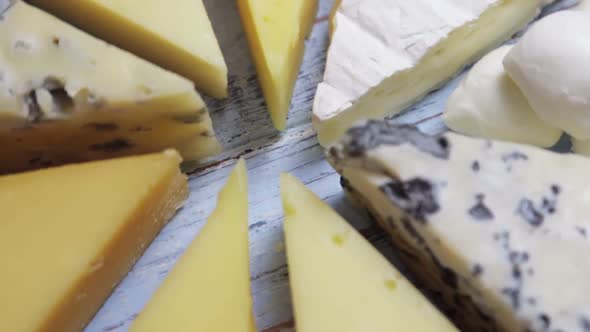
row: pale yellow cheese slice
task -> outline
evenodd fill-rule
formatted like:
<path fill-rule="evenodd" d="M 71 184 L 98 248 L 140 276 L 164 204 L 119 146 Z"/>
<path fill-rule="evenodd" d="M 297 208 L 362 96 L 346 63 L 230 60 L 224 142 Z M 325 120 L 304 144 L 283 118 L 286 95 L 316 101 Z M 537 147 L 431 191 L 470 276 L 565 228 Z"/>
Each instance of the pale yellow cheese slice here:
<path fill-rule="evenodd" d="M 8 10 L 0 22 L 0 142 L 3 151 L 0 161 L 0 173 L 4 173 L 67 163 L 160 151 L 166 148 L 179 148 L 185 160 L 190 161 L 215 154 L 220 150 L 206 106 L 190 81 L 88 35 L 44 12 L 19 0 Z M 181 148 L 192 142 L 193 149 L 189 150 Z"/>
<path fill-rule="evenodd" d="M 100 307 L 112 290 L 125 275 L 162 227 L 172 216 L 186 198 L 188 191 L 186 177 L 179 172 L 180 157 L 175 151 L 170 150 L 163 153 L 68 166 L 10 176 L 0 177 L 0 259 L 2 266 L 0 281 L 0 331 L 29 332 L 37 331 L 56 332 L 80 331 Z"/>
<path fill-rule="evenodd" d="M 246 166 L 244 161 L 240 161 L 229 178 L 227 183 L 220 193 L 217 207 L 199 234 L 143 311 L 131 327 L 130 332 L 160 332 L 164 331 L 185 332 L 203 331 L 210 332 L 255 332 L 250 291 L 250 283 L 248 246 L 248 202 Z"/>
<path fill-rule="evenodd" d="M 29 0 L 34 4 L 102 39 L 118 46 L 161 66 L 193 80 L 200 90 L 212 96 L 220 98 L 227 96 L 227 67 L 202 0 L 178 0 L 172 1 L 150 0 Z"/>
<path fill-rule="evenodd" d="M 281 192 L 285 214 L 285 233 L 289 271 L 295 314 L 297 332 L 360 332 L 373 331 L 442 332 L 458 330 L 440 313 L 364 238 L 350 225 L 295 178 L 284 174 L 281 178 Z"/>
<path fill-rule="evenodd" d="M 277 129 L 284 130 L 294 88 L 303 58 L 305 39 L 310 32 L 314 22 L 318 4 L 318 0 L 299 0 L 295 1 L 275 0 L 237 0 L 242 20 L 263 91 L 272 120 Z"/>

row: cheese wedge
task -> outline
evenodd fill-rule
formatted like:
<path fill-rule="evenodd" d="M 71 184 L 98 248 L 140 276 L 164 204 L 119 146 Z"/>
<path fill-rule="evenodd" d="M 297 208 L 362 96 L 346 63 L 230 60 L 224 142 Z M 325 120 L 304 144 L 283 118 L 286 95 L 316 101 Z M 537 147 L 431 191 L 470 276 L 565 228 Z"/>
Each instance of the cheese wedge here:
<path fill-rule="evenodd" d="M 349 128 L 361 119 L 375 119 L 398 113 L 457 74 L 463 67 L 511 36 L 539 13 L 540 0 L 477 0 L 471 1 L 457 0 L 443 1 L 421 0 L 412 1 L 398 0 L 342 0 L 333 18 L 333 30 L 323 82 L 318 87 L 313 108 L 313 121 L 321 144 L 325 146 L 336 141 Z"/>
<path fill-rule="evenodd" d="M 246 165 L 242 159 L 237 165 L 220 194 L 217 207 L 210 217 L 207 223 L 143 311 L 131 327 L 130 332 L 160 332 L 164 331 L 187 332 L 201 331 L 214 332 L 255 332 L 250 285 L 248 245 L 248 201 Z"/>
<path fill-rule="evenodd" d="M 183 203 L 188 193 L 187 179 L 179 170 L 180 156 L 172 149 L 164 153 L 67 166 L 9 176 L 0 177 L 0 258 L 3 273 L 0 278 L 0 331 L 36 332 L 40 331 L 55 332 L 81 331 L 163 226 Z"/>
<path fill-rule="evenodd" d="M 33 4 L 102 39 L 194 81 L 198 89 L 214 97 L 221 98 L 227 96 L 228 70 L 220 48 L 202 0 L 175 0 L 173 4 L 166 1 L 155 0 L 28 0 Z"/>
<path fill-rule="evenodd" d="M 448 127 L 457 132 L 473 136 L 536 145 L 542 147 L 550 147 L 557 143 L 563 132 L 540 119 L 530 106 L 526 98 L 504 69 L 503 60 L 513 47 L 506 45 L 491 52 L 474 65 L 460 84 L 449 98 L 443 116 L 443 120 Z"/>
<path fill-rule="evenodd" d="M 5 13 L 0 23 L 0 145 L 2 149 L 0 173 L 37 168 L 66 163 L 108 158 L 125 155 L 160 151 L 165 148 L 178 147 L 187 161 L 213 155 L 221 149 L 215 137 L 207 109 L 191 82 L 96 39 L 19 0 Z M 191 146 L 192 150 L 185 150 L 184 146 Z"/>
<path fill-rule="evenodd" d="M 406 263 L 421 281 L 439 294 L 456 312 L 455 318 L 463 331 L 489 331 L 532 332 L 553 331 L 586 332 L 590 324 L 590 300 L 585 290 L 590 288 L 590 262 L 586 254 L 590 248 L 590 206 L 588 202 L 590 183 L 584 173 L 590 166 L 590 159 L 570 154 L 564 155 L 531 146 L 469 138 L 452 134 L 434 137 L 423 134 L 414 128 L 397 126 L 382 122 L 372 122 L 354 129 L 331 151 L 332 161 L 342 173 L 348 190 L 367 207 L 393 237 Z"/>
<path fill-rule="evenodd" d="M 434 332 L 459 331 L 433 306 L 364 238 L 350 225 L 295 178 L 287 174 L 281 176 L 281 193 L 285 214 L 285 234 L 289 267 L 289 274 L 294 305 L 297 332 L 333 331 L 346 332 L 385 331 L 407 331 Z"/>
<path fill-rule="evenodd" d="M 287 116 L 295 84 L 303 58 L 305 40 L 313 26 L 318 5 L 318 0 L 285 1 L 281 0 L 238 0 L 238 5 L 258 75 L 272 120 L 277 129 L 284 130 L 286 125 Z"/>

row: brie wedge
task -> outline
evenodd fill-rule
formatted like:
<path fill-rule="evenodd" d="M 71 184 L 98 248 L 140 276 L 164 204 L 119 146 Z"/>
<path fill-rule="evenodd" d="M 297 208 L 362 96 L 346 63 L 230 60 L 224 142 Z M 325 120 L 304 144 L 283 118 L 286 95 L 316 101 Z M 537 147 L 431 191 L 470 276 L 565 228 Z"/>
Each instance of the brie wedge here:
<path fill-rule="evenodd" d="M 559 12 L 546 17 L 535 24 L 531 28 L 505 58 L 504 63 L 506 70 L 521 90 L 538 116 L 551 125 L 562 129 L 572 136 L 582 140 L 590 140 L 590 77 L 588 73 L 590 69 L 590 40 L 585 35 L 590 29 L 590 20 L 587 13 L 579 11 L 568 10 Z"/>
<path fill-rule="evenodd" d="M 590 287 L 590 260 L 587 256 L 590 246 L 590 181 L 585 173 L 590 166 L 590 159 L 572 154 L 563 155 L 530 146 L 469 138 L 452 134 L 436 137 L 423 134 L 412 127 L 394 126 L 384 122 L 373 121 L 363 126 L 352 129 L 339 145 L 331 149 L 332 160 L 345 179 L 344 183 L 355 197 L 365 204 L 386 230 L 391 233 L 402 257 L 418 279 L 438 294 L 456 313 L 454 319 L 464 331 L 540 332 L 551 331 L 586 332 L 590 324 L 590 298 L 587 291 Z"/>
<path fill-rule="evenodd" d="M 333 33 L 328 53 L 324 80 L 318 87 L 313 108 L 313 121 L 322 145 L 332 143 L 357 121 L 369 118 L 381 118 L 401 111 L 457 74 L 462 68 L 505 40 L 528 23 L 539 13 L 541 5 L 540 0 L 475 0 L 471 1 L 457 0 L 440 1 L 424 0 L 407 1 L 403 0 L 342 0 L 333 16 Z"/>
<path fill-rule="evenodd" d="M 448 100 L 443 119 L 448 127 L 457 132 L 473 136 L 510 141 L 546 147 L 554 145 L 562 135 L 561 131 L 548 125 L 540 119 L 532 109 L 523 95 L 503 68 L 503 59 L 513 46 L 504 46 L 483 57 L 470 71 Z"/>

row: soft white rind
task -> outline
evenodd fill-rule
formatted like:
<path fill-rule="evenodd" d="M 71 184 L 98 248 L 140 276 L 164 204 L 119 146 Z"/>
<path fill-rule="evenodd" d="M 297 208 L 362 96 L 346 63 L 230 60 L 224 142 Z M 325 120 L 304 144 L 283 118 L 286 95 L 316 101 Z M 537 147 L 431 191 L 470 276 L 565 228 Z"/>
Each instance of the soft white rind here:
<path fill-rule="evenodd" d="M 547 123 L 560 128 L 578 139 L 590 139 L 590 74 L 590 40 L 584 31 L 590 31 L 590 21 L 587 14 L 579 11 L 563 11 L 551 15 L 541 20 L 535 24 L 505 58 L 504 65 L 509 74 L 519 87 L 536 113 Z"/>
<path fill-rule="evenodd" d="M 321 145 L 332 144 L 349 128 L 361 119 L 379 119 L 401 111 L 450 79 L 466 65 L 480 57 L 488 50 L 506 40 L 538 14 L 542 3 L 538 0 L 521 0 L 517 1 L 499 0 L 454 0 L 442 1 L 420 0 L 409 1 L 395 0 L 344 0 L 332 16 L 333 31 L 330 48 L 328 52 L 324 81 L 319 85 L 313 108 L 313 121 Z"/>
<path fill-rule="evenodd" d="M 506 73 L 502 63 L 504 58 L 513 46 L 503 46 L 484 57 L 473 67 L 463 81 L 449 98 L 443 118 L 446 125 L 454 131 L 469 135 L 493 139 L 504 140 L 546 147 L 554 145 L 562 135 L 561 131 L 546 124 L 538 118 L 518 88 Z"/>

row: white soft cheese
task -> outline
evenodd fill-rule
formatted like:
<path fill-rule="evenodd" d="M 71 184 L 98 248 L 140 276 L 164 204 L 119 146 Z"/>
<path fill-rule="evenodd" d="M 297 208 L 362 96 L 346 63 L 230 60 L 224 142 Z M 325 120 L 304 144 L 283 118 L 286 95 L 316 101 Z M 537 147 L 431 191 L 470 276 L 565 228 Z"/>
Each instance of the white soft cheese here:
<path fill-rule="evenodd" d="M 590 167 L 590 159 L 572 154 L 559 154 L 531 146 L 469 138 L 450 133 L 438 138 L 423 135 L 413 128 L 388 125 L 382 122 L 374 122 L 350 131 L 341 145 L 330 150 L 334 163 L 346 180 L 344 184 L 360 199 L 395 238 L 403 253 L 408 252 L 405 260 L 421 281 L 441 294 L 449 294 L 450 304 L 456 309 L 459 326 L 465 331 L 491 331 L 534 332 L 553 331 L 586 332 L 590 325 L 590 260 L 587 253 L 590 249 L 590 179 L 585 173 Z M 471 315 L 460 296 L 467 296 L 475 302 L 482 315 Z M 432 282 L 432 276 L 442 276 L 447 285 L 443 287 Z M 409 247 L 404 247 L 400 237 L 409 243 Z"/>
<path fill-rule="evenodd" d="M 517 142 L 535 145 L 543 147 L 549 147 L 555 144 L 562 134 L 561 130 L 552 127 L 541 121 L 531 108 L 526 99 L 505 71 L 503 65 L 503 59 L 513 46 L 503 46 L 484 57 L 473 67 L 465 78 L 449 98 L 443 118 L 446 125 L 454 131 L 473 136 Z"/>
<path fill-rule="evenodd" d="M 541 2 L 537 0 L 451 0 L 443 1 L 421 0 L 342 0 L 332 19 L 333 33 L 328 53 L 324 80 L 318 87 L 313 109 L 313 121 L 321 143 L 325 145 L 335 141 L 358 120 L 369 118 L 379 118 L 399 112 L 451 78 L 466 65 L 511 36 L 539 13 Z"/>
<path fill-rule="evenodd" d="M 590 30 L 590 20 L 587 14 L 579 11 L 563 11 L 551 15 L 541 20 L 532 27 L 506 57 L 504 63 L 506 70 L 519 87 L 537 114 L 545 121 L 551 125 L 561 128 L 571 135 L 582 140 L 590 139 L 590 55 L 590 38 L 586 35 Z"/>

